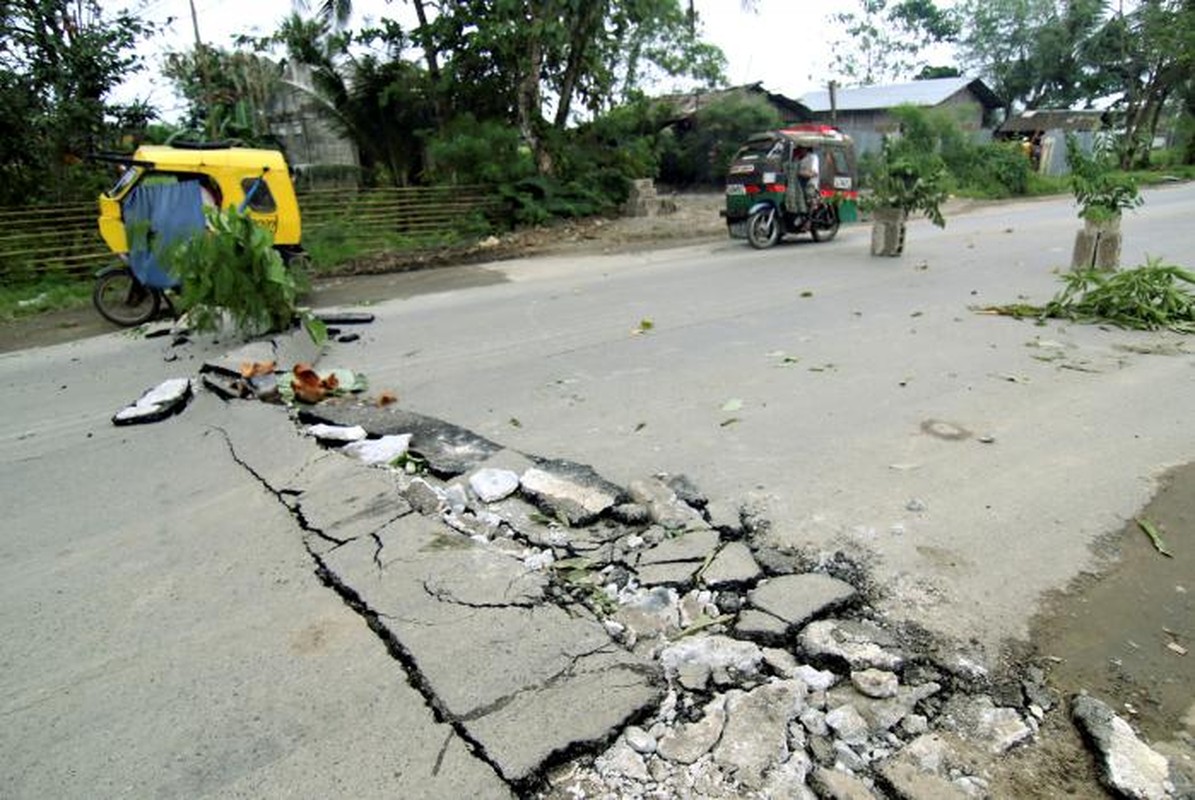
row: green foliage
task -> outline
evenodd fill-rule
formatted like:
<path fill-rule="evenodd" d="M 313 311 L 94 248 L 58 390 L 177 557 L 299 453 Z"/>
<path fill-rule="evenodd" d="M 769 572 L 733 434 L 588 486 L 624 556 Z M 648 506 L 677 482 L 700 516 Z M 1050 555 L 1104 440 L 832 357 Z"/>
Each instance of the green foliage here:
<path fill-rule="evenodd" d="M 660 181 L 673 186 L 718 186 L 724 183 L 727 169 L 736 151 L 751 134 L 780 127 L 782 120 L 774 107 L 756 95 L 728 96 L 702 105 L 689 123 L 675 125 L 660 137 Z"/>
<path fill-rule="evenodd" d="M 124 133 L 139 131 L 153 114 L 142 104 L 123 106 L 110 102 L 106 97 L 121 81 L 140 68 L 135 47 L 152 29 L 130 12 L 104 13 L 96 0 L 30 0 L 19 3 L 0 3 L 0 27 L 4 32 L 0 53 L 0 204 L 65 201 L 90 197 L 109 180 L 104 170 L 82 161 L 90 151 L 115 148 Z"/>
<path fill-rule="evenodd" d="M 1177 266 L 1164 264 L 1156 258 L 1137 268 L 1112 272 L 1097 270 L 1074 271 L 1063 275 L 1064 288 L 1039 312 L 1042 317 L 1060 317 L 1086 322 L 1107 322 L 1124 328 L 1147 330 L 1167 329 L 1182 333 L 1195 333 L 1195 273 Z"/>
<path fill-rule="evenodd" d="M 180 312 L 188 314 L 197 331 L 213 331 L 218 328 L 220 310 L 228 313 L 237 329 L 246 335 L 259 335 L 268 331 L 288 330 L 293 326 L 297 312 L 297 298 L 307 289 L 306 276 L 288 269 L 274 248 L 271 234 L 234 208 L 224 210 L 207 209 L 208 229 L 170 249 L 165 255 L 171 272 L 182 284 L 176 305 Z M 317 341 L 322 340 L 307 318 L 304 323 Z"/>
<path fill-rule="evenodd" d="M 872 166 L 869 185 L 871 190 L 862 203 L 866 209 L 893 208 L 902 210 L 908 214 L 922 214 L 939 227 L 946 225 L 940 207 L 948 197 L 947 187 L 948 173 L 940 152 L 942 145 L 942 132 L 935 127 L 932 119 L 919 109 L 906 106 L 894 109 L 893 114 L 901 121 L 902 129 L 900 136 L 885 138 L 879 159 Z"/>
<path fill-rule="evenodd" d="M 1120 216 L 1123 211 L 1138 207 L 1142 202 L 1136 180 L 1132 176 L 1119 171 L 1115 142 L 1106 137 L 1098 137 L 1095 141 L 1091 155 L 1085 153 L 1072 133 L 1067 135 L 1067 162 L 1070 169 L 1069 182 L 1079 208 L 1079 216 L 1083 219 L 1095 223 L 1104 222 Z"/>
<path fill-rule="evenodd" d="M 0 321 L 8 321 L 49 311 L 82 306 L 89 302 L 91 294 L 91 284 L 63 275 L 45 275 L 27 278 L 22 278 L 7 274 L 0 286 Z"/>
<path fill-rule="evenodd" d="M 281 66 L 255 53 L 243 51 L 230 51 L 202 45 L 188 51 L 166 53 L 162 73 L 174 83 L 176 89 L 188 102 L 187 126 L 198 135 L 188 137 L 197 140 L 239 140 L 250 146 L 274 146 L 275 140 L 271 134 L 267 113 L 270 103 L 280 86 Z"/>
<path fill-rule="evenodd" d="M 833 67 L 837 74 L 856 84 L 869 84 L 907 79 L 920 70 L 927 69 L 922 53 L 933 44 L 953 41 L 959 30 L 959 23 L 953 11 L 939 8 L 933 0 L 857 0 L 852 10 L 830 14 L 830 19 L 843 34 L 833 47 L 834 57 Z"/>
<path fill-rule="evenodd" d="M 479 121 L 471 114 L 464 114 L 448 122 L 442 131 L 429 137 L 427 141 L 427 152 L 430 165 L 424 174 L 430 183 L 483 184 L 497 185 L 510 184 L 535 174 L 535 166 L 529 151 L 522 146 L 517 129 L 496 120 Z"/>

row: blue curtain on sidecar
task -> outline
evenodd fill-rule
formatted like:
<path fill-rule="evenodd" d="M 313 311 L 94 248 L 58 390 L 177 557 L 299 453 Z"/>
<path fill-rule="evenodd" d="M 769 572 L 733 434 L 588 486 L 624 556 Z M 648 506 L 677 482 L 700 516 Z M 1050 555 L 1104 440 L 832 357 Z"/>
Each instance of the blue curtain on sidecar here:
<path fill-rule="evenodd" d="M 199 182 L 193 180 L 173 183 L 149 184 L 135 187 L 123 203 L 123 216 L 128 237 L 130 266 L 139 281 L 148 286 L 161 289 L 177 287 L 178 282 L 165 268 L 161 261 L 166 248 L 203 230 L 205 225 L 202 198 Z"/>

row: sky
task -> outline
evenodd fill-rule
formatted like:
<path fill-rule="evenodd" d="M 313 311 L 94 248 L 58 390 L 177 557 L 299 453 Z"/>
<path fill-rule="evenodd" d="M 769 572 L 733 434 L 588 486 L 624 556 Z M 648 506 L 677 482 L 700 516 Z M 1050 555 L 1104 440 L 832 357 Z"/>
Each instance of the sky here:
<path fill-rule="evenodd" d="M 705 40 L 720 47 L 727 57 L 727 80 L 732 85 L 761 81 L 765 89 L 797 99 L 807 92 L 826 88 L 818 83 L 828 75 L 832 45 L 840 35 L 829 19 L 834 12 L 858 8 L 858 0 L 755 0 L 755 11 L 744 11 L 741 0 L 696 0 L 696 7 L 703 25 Z M 189 49 L 195 42 L 188 0 L 146 0 L 142 18 L 159 23 L 173 17 L 171 25 L 143 49 L 150 68 L 121 89 L 115 96 L 121 102 L 144 97 L 159 109 L 165 119 L 178 119 L 182 105 L 166 81 L 155 77 L 156 66 L 163 52 Z M 232 37 L 238 34 L 268 35 L 292 9 L 292 0 L 195 0 L 200 34 L 206 43 L 230 48 Z M 407 27 L 414 27 L 412 6 L 403 0 L 355 0 L 352 27 L 384 15 L 397 19 Z M 659 87 L 661 94 L 675 88 L 665 83 Z"/>

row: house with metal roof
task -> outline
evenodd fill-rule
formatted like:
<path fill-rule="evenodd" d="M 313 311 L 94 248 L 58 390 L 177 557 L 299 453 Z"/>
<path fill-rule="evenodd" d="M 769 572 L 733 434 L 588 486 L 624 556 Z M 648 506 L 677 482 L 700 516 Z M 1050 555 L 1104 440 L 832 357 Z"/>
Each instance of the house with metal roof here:
<path fill-rule="evenodd" d="M 866 86 L 811 92 L 800 98 L 800 102 L 809 109 L 815 121 L 834 125 L 852 137 L 859 153 L 879 150 L 884 135 L 895 132 L 900 127 L 890 111 L 897 106 L 910 105 L 925 108 L 952 108 L 964 130 L 970 132 L 979 141 L 990 140 L 998 113 L 1006 105 L 982 80 L 964 77 L 914 81 L 895 84 Z"/>
<path fill-rule="evenodd" d="M 713 90 L 699 90 L 656 97 L 655 102 L 666 105 L 670 111 L 668 123 L 683 128 L 691 123 L 698 111 L 712 104 L 733 99 L 760 98 L 775 110 L 784 124 L 803 123 L 812 121 L 811 110 L 801 103 L 781 94 L 768 91 L 763 86 L 761 81 L 748 84 Z"/>
<path fill-rule="evenodd" d="M 1066 162 L 1066 141 L 1068 134 L 1073 135 L 1081 149 L 1087 153 L 1091 153 L 1097 133 L 1105 127 L 1105 111 L 1093 109 L 1033 109 L 1007 120 L 996 129 L 995 136 L 1000 139 L 1024 142 L 1028 146 L 1034 168 L 1044 174 L 1053 175 L 1064 175 L 1070 170 Z"/>

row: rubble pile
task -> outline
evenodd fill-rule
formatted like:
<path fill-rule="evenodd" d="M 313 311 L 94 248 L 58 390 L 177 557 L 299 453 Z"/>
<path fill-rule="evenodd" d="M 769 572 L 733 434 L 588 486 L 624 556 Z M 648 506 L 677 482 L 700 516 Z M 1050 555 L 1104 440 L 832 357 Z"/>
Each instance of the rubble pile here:
<path fill-rule="evenodd" d="M 1035 667 L 1016 679 L 991 676 L 959 645 L 935 641 L 924 631 L 890 624 L 871 609 L 874 587 L 855 585 L 863 569 L 845 557 L 770 551 L 756 546 L 756 521 L 745 510 L 730 519 L 716 519 L 705 497 L 683 476 L 655 475 L 619 488 L 584 465 L 517 454 L 460 428 L 403 411 L 344 402 L 302 411 L 304 424 L 366 429 L 372 437 L 409 435 L 408 446 L 418 457 L 393 470 L 398 492 L 422 517 L 438 519 L 460 539 L 457 546 L 495 551 L 541 579 L 531 606 L 543 602 L 599 622 L 618 649 L 650 667 L 654 693 L 638 696 L 619 725 L 588 741 L 572 740 L 521 771 L 514 785 L 540 798 L 770 798 L 961 798 L 990 796 L 983 762 L 1032 741 L 1043 718 L 1062 703 Z"/>

